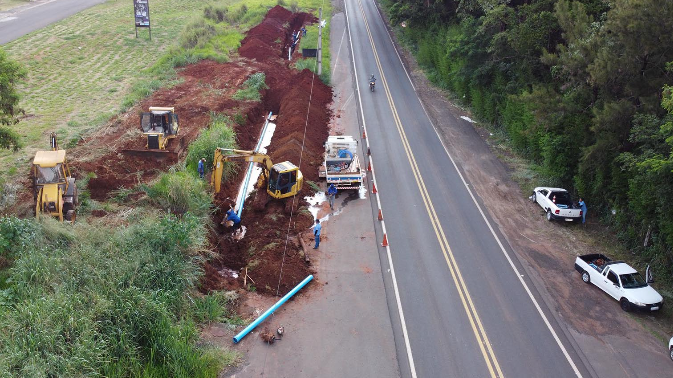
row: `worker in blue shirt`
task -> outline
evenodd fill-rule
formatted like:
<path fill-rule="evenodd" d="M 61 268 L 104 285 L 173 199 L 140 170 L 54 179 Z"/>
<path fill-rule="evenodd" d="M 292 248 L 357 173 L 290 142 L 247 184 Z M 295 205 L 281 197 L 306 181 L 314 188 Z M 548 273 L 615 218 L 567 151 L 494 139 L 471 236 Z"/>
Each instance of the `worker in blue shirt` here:
<path fill-rule="evenodd" d="M 233 209 L 229 209 L 226 214 L 225 223 L 226 221 L 230 221 L 234 222 L 232 227 L 234 231 L 240 228 L 241 219 Z"/>
<path fill-rule="evenodd" d="M 315 238 L 315 247 L 312 249 L 318 249 L 320 241 L 321 228 L 322 228 L 321 224 L 319 219 L 316 219 L 315 224 L 313 228 L 313 230 Z"/>
<path fill-rule="evenodd" d="M 585 220 L 587 211 L 587 207 L 585 202 L 584 202 L 582 198 L 580 198 L 579 201 L 579 205 L 582 212 L 582 224 L 585 224 Z"/>
<path fill-rule="evenodd" d="M 205 175 L 205 169 L 204 165 L 205 161 L 205 158 L 203 158 L 199 160 L 197 169 L 199 174 L 200 178 L 203 179 Z"/>
<path fill-rule="evenodd" d="M 333 185 L 335 184 L 330 184 L 328 188 L 327 193 L 330 207 L 333 211 L 333 206 L 335 198 L 335 196 L 337 193 L 337 188 Z"/>

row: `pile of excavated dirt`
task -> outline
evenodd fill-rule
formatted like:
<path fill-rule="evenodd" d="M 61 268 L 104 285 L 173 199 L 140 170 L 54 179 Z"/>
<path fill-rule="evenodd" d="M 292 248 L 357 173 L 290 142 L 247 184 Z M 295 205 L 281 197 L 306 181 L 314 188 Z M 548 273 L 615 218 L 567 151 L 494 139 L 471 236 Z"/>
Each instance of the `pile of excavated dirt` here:
<path fill-rule="evenodd" d="M 304 13 L 294 14 L 278 6 L 270 10 L 262 23 L 248 32 L 239 50 L 241 55 L 259 62 L 267 77 L 266 83 L 270 88 L 264 92 L 263 101 L 267 108 L 278 114 L 277 126 L 268 151 L 274 162 L 289 161 L 299 166 L 306 180 L 318 181 L 318 169 L 322 161 L 323 143 L 328 135 L 328 126 L 331 115 L 329 105 L 332 99 L 332 90 L 307 70 L 299 72 L 290 68 L 288 61 L 283 59 L 282 46 L 277 41 L 282 35 L 287 39 L 307 21 L 317 21 L 313 16 Z M 236 242 L 221 238 L 227 231 L 221 225 L 211 240 L 216 247 L 218 258 L 209 262 L 202 283 L 203 291 L 240 286 L 243 276 L 235 279 L 226 274 L 226 269 L 243 270 L 247 267 L 248 282 L 260 292 L 276 295 L 285 293 L 310 274 L 309 267 L 304 261 L 297 234 L 309 229 L 314 221 L 303 198 L 311 193 L 310 187 L 305 184 L 303 191 L 293 199 L 283 201 L 293 201 L 292 211 L 288 214 L 282 201 L 270 201 L 264 210 L 256 212 L 251 204 L 254 193 L 246 203 L 242 216 L 242 224 L 247 227 L 246 236 L 240 241 Z M 220 211 L 214 216 L 218 225 L 230 203 L 226 198 L 235 198 L 238 188 L 238 182 L 219 194 Z M 258 49 L 261 43 L 267 48 Z M 290 25 L 286 30 L 282 25 Z"/>
<path fill-rule="evenodd" d="M 293 13 L 277 5 L 270 10 L 262 23 L 248 32 L 239 49 L 240 57 L 226 63 L 203 61 L 187 67 L 179 72 L 180 83 L 173 87 L 161 89 L 87 138 L 69 153 L 72 167 L 80 178 L 89 171 L 96 174 L 87 184 L 93 199 L 105 200 L 116 190 L 149 182 L 185 155 L 188 146 L 210 122 L 210 112 L 247 115 L 247 124 L 235 126 L 238 148 L 252 150 L 259 138 L 266 114 L 270 111 L 277 115 L 277 127 L 268 150 L 273 162 L 290 161 L 299 166 L 306 180 L 317 181 L 324 142 L 328 135 L 332 91 L 308 70 L 300 71 L 291 68 L 287 58 L 287 48 L 292 42 L 292 37 L 305 23 L 318 21 L 314 16 L 304 13 Z M 263 211 L 255 211 L 247 202 L 242 215 L 242 223 L 248 230 L 241 241 L 230 240 L 228 231 L 219 223 L 236 196 L 245 171 L 241 169 L 237 177 L 223 183 L 223 189 L 215 198 L 218 209 L 213 218 L 216 228 L 209 237 L 215 256 L 205 264 L 200 289 L 204 292 L 222 289 L 236 289 L 243 286 L 244 273 L 247 267 L 247 282 L 259 292 L 282 296 L 310 273 L 296 235 L 309 229 L 314 221 L 303 198 L 312 194 L 308 184 L 297 197 L 284 201 L 295 201 L 291 215 L 286 210 L 283 202 L 272 200 Z M 180 129 L 178 138 L 169 142 L 169 152 L 163 160 L 130 154 L 122 151 L 144 149 L 146 140 L 140 131 L 139 113 L 148 110 L 149 106 L 173 106 L 179 117 Z M 250 75 L 257 72 L 265 72 L 268 89 L 262 90 L 262 102 L 236 101 L 231 98 Z M 293 59 L 301 55 L 295 51 Z"/>

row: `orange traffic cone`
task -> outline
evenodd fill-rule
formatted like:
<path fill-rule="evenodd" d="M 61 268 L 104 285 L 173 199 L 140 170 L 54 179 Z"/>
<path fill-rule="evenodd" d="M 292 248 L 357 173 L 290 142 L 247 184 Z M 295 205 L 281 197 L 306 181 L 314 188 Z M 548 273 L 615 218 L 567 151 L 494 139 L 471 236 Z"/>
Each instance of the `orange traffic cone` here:
<path fill-rule="evenodd" d="M 381 221 L 383 220 L 382 211 L 383 210 L 379 209 L 378 216 L 378 220 Z"/>
<path fill-rule="evenodd" d="M 369 161 L 367 169 L 367 171 L 371 172 L 372 170 L 371 165 L 371 161 Z"/>
<path fill-rule="evenodd" d="M 371 152 L 369 146 L 368 148 L 367 155 L 371 155 Z"/>
<path fill-rule="evenodd" d="M 365 139 L 366 139 L 366 134 L 364 130 L 363 129 L 362 138 Z"/>
<path fill-rule="evenodd" d="M 384 234 L 383 240 L 381 244 L 383 248 L 384 247 L 388 247 L 389 245 L 387 240 L 387 236 L 388 235 Z"/>
<path fill-rule="evenodd" d="M 376 186 L 374 181 L 373 183 L 372 181 L 372 194 L 376 194 L 377 192 Z"/>

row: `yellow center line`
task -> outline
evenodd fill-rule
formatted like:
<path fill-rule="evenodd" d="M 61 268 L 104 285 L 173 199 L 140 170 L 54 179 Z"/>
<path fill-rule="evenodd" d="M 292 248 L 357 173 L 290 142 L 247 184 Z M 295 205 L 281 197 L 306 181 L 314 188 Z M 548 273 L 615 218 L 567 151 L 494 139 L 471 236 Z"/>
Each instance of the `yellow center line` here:
<path fill-rule="evenodd" d="M 433 205 L 405 133 L 404 128 L 398 114 L 383 70 L 361 1 L 357 0 L 360 11 L 361 11 L 378 70 L 379 70 L 383 87 L 392 112 L 393 118 L 418 187 L 434 231 L 456 287 L 466 313 L 491 377 L 504 377 L 473 302 L 470 296 L 457 263 L 452 252 Z"/>

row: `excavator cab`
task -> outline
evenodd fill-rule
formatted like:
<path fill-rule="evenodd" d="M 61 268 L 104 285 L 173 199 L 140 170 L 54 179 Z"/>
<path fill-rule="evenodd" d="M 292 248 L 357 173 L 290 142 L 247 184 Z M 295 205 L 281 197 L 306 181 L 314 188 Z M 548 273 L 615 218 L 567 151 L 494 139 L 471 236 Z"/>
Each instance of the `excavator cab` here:
<path fill-rule="evenodd" d="M 288 161 L 273 165 L 269 172 L 268 185 L 267 192 L 274 198 L 286 198 L 296 195 L 301 189 L 303 185 L 303 175 L 296 166 Z"/>
<path fill-rule="evenodd" d="M 52 133 L 51 138 L 52 151 L 38 151 L 35 156 L 31 170 L 33 182 L 36 218 L 43 213 L 50 214 L 51 216 L 58 217 L 60 221 L 74 221 L 77 202 L 77 189 L 75 183 L 75 178 L 72 177 L 66 160 L 66 151 L 58 149 L 55 134 Z"/>
<path fill-rule="evenodd" d="M 303 176 L 299 168 L 290 162 L 286 161 L 281 163 L 273 164 L 269 156 L 259 152 L 219 148 L 215 150 L 213 162 L 213 170 L 211 178 L 211 183 L 214 187 L 216 193 L 220 193 L 222 174 L 224 168 L 223 163 L 236 161 L 257 163 L 263 168 L 263 175 L 259 177 L 261 181 L 266 180 L 265 186 L 270 197 L 277 199 L 281 199 L 294 196 L 301 191 L 303 184 Z"/>
<path fill-rule="evenodd" d="M 141 113 L 140 124 L 142 130 L 147 139 L 146 149 L 154 150 L 165 150 L 169 140 L 177 137 L 179 127 L 177 114 L 174 113 L 174 107 L 150 107 L 148 112 Z"/>

